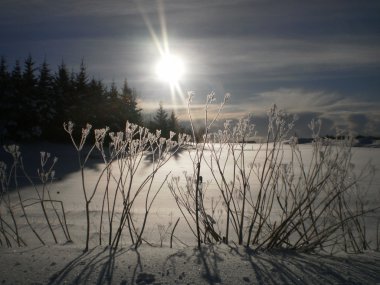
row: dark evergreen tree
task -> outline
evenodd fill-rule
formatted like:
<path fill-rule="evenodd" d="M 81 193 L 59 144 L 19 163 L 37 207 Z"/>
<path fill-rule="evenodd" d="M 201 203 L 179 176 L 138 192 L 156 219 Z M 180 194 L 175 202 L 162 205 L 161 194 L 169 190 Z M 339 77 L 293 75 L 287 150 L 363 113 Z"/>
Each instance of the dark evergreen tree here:
<path fill-rule="evenodd" d="M 55 87 L 57 88 L 56 91 L 59 92 L 67 92 L 69 91 L 70 83 L 70 76 L 66 66 L 64 62 L 62 61 L 61 65 L 58 66 L 58 72 L 56 73 L 55 80 Z"/>
<path fill-rule="evenodd" d="M 24 121 L 29 121 L 27 109 L 28 99 L 26 89 L 26 85 L 24 79 L 28 77 L 22 73 L 21 65 L 19 60 L 16 60 L 15 64 L 12 71 L 10 85 L 10 92 L 7 104 L 10 107 L 6 115 L 7 123 L 7 135 L 11 138 L 17 139 L 21 136 L 24 136 L 24 130 L 30 126 L 24 125 Z"/>
<path fill-rule="evenodd" d="M 17 129 L 19 126 L 19 118 L 23 111 L 22 108 L 21 92 L 22 88 L 22 75 L 21 68 L 19 60 L 16 60 L 15 64 L 12 71 L 10 79 L 9 93 L 7 97 L 7 109 L 4 115 L 6 120 L 6 132 L 8 137 L 12 138 L 16 138 Z"/>
<path fill-rule="evenodd" d="M 21 87 L 22 75 L 21 68 L 19 60 L 16 60 L 14 67 L 14 69 L 12 71 L 11 80 L 14 88 L 15 88 L 19 89 Z"/>
<path fill-rule="evenodd" d="M 64 99 L 67 104 L 65 110 L 65 121 L 70 120 L 81 126 L 82 126 L 88 122 L 86 115 L 88 112 L 88 106 L 85 105 L 86 94 L 87 90 L 87 80 L 86 68 L 82 59 L 79 73 L 76 73 L 72 70 L 69 77 L 70 87 L 71 87 L 68 93 L 66 94 Z"/>
<path fill-rule="evenodd" d="M 8 132 L 8 115 L 10 111 L 10 87 L 9 89 L 10 81 L 10 75 L 8 71 L 6 61 L 3 55 L 0 59 L 0 99 L 2 103 L 0 105 L 0 143 L 3 144 L 5 139 L 6 139 Z"/>
<path fill-rule="evenodd" d="M 11 78 L 9 78 L 10 76 L 7 68 L 7 64 L 5 59 L 2 55 L 0 58 L 0 84 L 4 84 Z M 0 87 L 4 87 L 2 86 L 0 86 Z"/>
<path fill-rule="evenodd" d="M 38 83 L 38 87 L 40 91 L 53 91 L 53 77 L 51 74 L 51 72 L 48 64 L 45 59 L 41 66 L 40 65 L 39 72 Z"/>
<path fill-rule="evenodd" d="M 93 78 L 90 82 L 89 85 L 88 90 L 89 88 L 89 93 L 92 94 L 99 99 L 103 99 L 106 89 L 103 84 L 102 81 L 98 80 L 97 80 Z"/>
<path fill-rule="evenodd" d="M 110 89 L 107 93 L 108 97 L 108 99 L 114 100 L 118 99 L 118 95 L 119 95 L 115 82 L 113 81 L 111 84 Z"/>
<path fill-rule="evenodd" d="M 156 112 L 155 117 L 154 115 L 153 121 L 151 127 L 152 130 L 161 130 L 161 134 L 163 137 L 167 137 L 169 136 L 168 121 L 168 114 L 166 110 L 164 110 L 162 102 L 159 103 L 159 108 Z"/>
<path fill-rule="evenodd" d="M 141 109 L 138 107 L 136 91 L 132 89 L 128 86 L 127 80 L 125 78 L 123 86 L 120 99 L 124 107 L 125 116 L 126 120 L 127 120 L 133 123 L 140 124 L 142 123 L 141 113 Z"/>
<path fill-rule="evenodd" d="M 35 73 L 37 69 L 35 66 L 35 62 L 33 60 L 31 55 L 28 55 L 24 62 L 24 68 L 22 76 L 23 81 L 24 85 L 24 88 L 29 91 L 36 87 L 37 81 L 35 74 Z"/>
<path fill-rule="evenodd" d="M 88 92 L 90 95 L 86 103 L 90 106 L 91 110 L 91 114 L 89 114 L 89 121 L 96 127 L 103 127 L 107 125 L 105 116 L 104 115 L 104 109 L 106 98 L 106 89 L 102 82 L 93 78 L 90 82 L 88 88 Z"/>
<path fill-rule="evenodd" d="M 110 88 L 106 91 L 106 95 L 105 102 L 102 107 L 101 110 L 105 124 L 112 130 L 118 130 L 123 129 L 123 126 L 125 122 L 123 122 L 123 118 L 120 113 L 120 108 L 121 108 L 120 104 L 119 95 L 116 85 L 114 82 L 112 82 Z"/>
<path fill-rule="evenodd" d="M 170 117 L 168 121 L 168 129 L 171 131 L 175 132 L 177 135 L 180 131 L 180 128 L 179 123 L 174 111 L 172 111 Z"/>
<path fill-rule="evenodd" d="M 0 139 L 8 138 L 14 140 L 40 138 L 61 140 L 68 137 L 62 129 L 62 123 L 66 121 L 71 120 L 80 127 L 89 121 L 95 128 L 108 126 L 116 131 L 123 129 L 127 120 L 136 123 L 141 123 L 141 110 L 137 105 L 136 92 L 128 86 L 126 80 L 120 93 L 114 81 L 108 90 L 100 80 L 93 79 L 89 81 L 84 61 L 82 60 L 79 72 L 69 72 L 63 60 L 53 77 L 46 59 L 37 69 L 31 54 L 24 61 L 21 69 L 20 61 L 16 61 L 10 74 L 3 56 L 0 60 L 0 94 L 2 102 L 0 106 Z M 168 125 L 164 122 L 160 127 Z"/>
<path fill-rule="evenodd" d="M 86 68 L 86 66 L 83 59 L 82 59 L 79 72 L 76 76 L 75 81 L 76 91 L 78 92 L 79 96 L 84 96 L 87 90 L 88 84 L 88 78 Z"/>
<path fill-rule="evenodd" d="M 9 91 L 10 75 L 8 71 L 6 61 L 4 57 L 1 57 L 0 60 L 0 97 L 2 102 L 5 103 L 6 97 L 5 97 L 7 92 Z"/>
<path fill-rule="evenodd" d="M 19 95 L 18 95 L 21 100 L 22 114 L 19 118 L 18 134 L 21 139 L 31 139 L 35 137 L 39 137 L 42 133 L 42 127 L 43 121 L 46 115 L 42 113 L 47 109 L 44 101 L 38 91 L 37 86 L 38 80 L 35 74 L 37 70 L 35 63 L 31 55 L 27 55 L 29 56 L 24 60 L 24 67 L 22 75 L 22 89 Z"/>
<path fill-rule="evenodd" d="M 68 112 L 69 114 L 69 109 L 73 100 L 73 87 L 70 80 L 70 75 L 64 62 L 62 61 L 60 65 L 58 66 L 58 70 L 55 75 L 53 79 L 54 85 L 54 94 L 56 105 L 56 110 L 57 112 L 55 120 L 56 122 L 61 124 L 69 119 Z"/>
<path fill-rule="evenodd" d="M 53 78 L 48 64 L 45 59 L 39 69 L 39 72 L 37 88 L 38 95 L 37 104 L 37 113 L 39 117 L 40 124 L 42 127 L 43 132 L 42 134 L 44 138 L 49 138 L 54 137 L 56 133 L 55 130 L 58 127 L 56 119 L 58 114 L 57 107 L 57 99 L 58 99 L 54 93 L 55 88 Z"/>

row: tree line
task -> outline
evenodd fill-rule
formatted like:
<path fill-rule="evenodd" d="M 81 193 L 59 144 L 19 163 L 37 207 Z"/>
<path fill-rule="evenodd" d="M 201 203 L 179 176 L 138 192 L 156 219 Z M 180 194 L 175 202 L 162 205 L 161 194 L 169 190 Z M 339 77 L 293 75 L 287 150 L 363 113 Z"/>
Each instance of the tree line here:
<path fill-rule="evenodd" d="M 0 57 L 0 96 L 1 100 L 0 111 L 0 137 L 2 142 L 6 140 L 23 141 L 36 139 L 59 140 L 66 136 L 62 128 L 62 123 L 70 120 L 79 126 L 83 126 L 87 123 L 91 123 L 95 129 L 107 126 L 114 131 L 124 130 L 126 120 L 141 125 L 146 125 L 150 130 L 161 129 L 164 136 L 169 136 L 169 130 L 179 131 L 180 127 L 174 112 L 169 115 L 161 103 L 153 119 L 144 123 L 142 119 L 142 109 L 137 105 L 137 91 L 130 87 L 126 78 L 120 91 L 114 82 L 110 86 L 106 86 L 102 81 L 89 77 L 83 59 L 78 72 L 70 71 L 63 61 L 54 73 L 46 60 L 38 66 L 30 54 L 22 63 L 17 59 L 10 71 L 4 57 Z"/>

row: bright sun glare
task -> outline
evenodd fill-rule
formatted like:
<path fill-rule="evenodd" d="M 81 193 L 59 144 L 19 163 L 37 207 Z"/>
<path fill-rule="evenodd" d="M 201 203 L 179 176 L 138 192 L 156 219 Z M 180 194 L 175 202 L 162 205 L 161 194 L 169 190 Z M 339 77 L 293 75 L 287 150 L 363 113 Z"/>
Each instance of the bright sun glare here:
<path fill-rule="evenodd" d="M 186 72 L 186 67 L 182 58 L 181 57 L 170 52 L 170 45 L 167 33 L 165 11 L 163 1 L 157 1 L 158 18 L 160 23 L 161 32 L 161 36 L 156 32 L 151 22 L 151 15 L 149 15 L 144 11 L 144 7 L 140 5 L 140 1 L 136 1 L 138 4 L 138 8 L 150 33 L 152 39 L 156 46 L 160 58 L 155 67 L 155 72 L 158 79 L 168 84 L 169 84 L 173 104 L 176 105 L 176 97 L 184 99 L 184 92 L 182 91 L 181 82 Z"/>
<path fill-rule="evenodd" d="M 184 64 L 181 58 L 175 55 L 171 54 L 164 54 L 159 61 L 156 66 L 156 73 L 159 79 L 166 82 L 170 83 L 172 85 L 176 85 L 182 77 L 184 73 Z"/>

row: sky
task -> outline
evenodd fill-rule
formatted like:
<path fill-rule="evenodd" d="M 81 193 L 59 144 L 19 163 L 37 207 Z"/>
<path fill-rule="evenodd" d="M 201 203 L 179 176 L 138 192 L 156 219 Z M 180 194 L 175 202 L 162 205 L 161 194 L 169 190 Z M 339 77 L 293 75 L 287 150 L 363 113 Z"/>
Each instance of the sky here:
<path fill-rule="evenodd" d="M 279 1 L 265 0 L 130 0 L 75 0 L 59 1 L 37 0 L 1 0 L 0 5 L 0 55 L 4 56 L 10 66 L 17 59 L 23 60 L 30 53 L 37 63 L 46 59 L 53 71 L 63 61 L 76 71 L 83 58 L 90 75 L 108 84 L 113 81 L 120 86 L 125 79 L 138 92 L 140 105 L 146 113 L 156 109 L 161 101 L 167 109 L 175 109 L 180 119 L 185 119 L 186 94 L 189 90 L 196 92 L 192 107 L 197 117 L 208 93 L 215 92 L 218 104 L 227 92 L 232 95 L 224 110 L 223 118 L 238 118 L 250 114 L 262 123 L 267 110 L 274 104 L 287 112 L 298 116 L 297 130 L 306 137 L 308 122 L 314 118 L 322 118 L 323 132 L 333 134 L 336 128 L 350 129 L 357 134 L 380 136 L 380 1 L 325 0 L 311 1 L 283 0 Z M 157 79 L 154 67 L 160 56 L 159 47 L 168 46 L 171 52 L 182 57 L 185 67 L 185 73 L 179 83 L 181 91 L 173 94 L 168 84 Z"/>

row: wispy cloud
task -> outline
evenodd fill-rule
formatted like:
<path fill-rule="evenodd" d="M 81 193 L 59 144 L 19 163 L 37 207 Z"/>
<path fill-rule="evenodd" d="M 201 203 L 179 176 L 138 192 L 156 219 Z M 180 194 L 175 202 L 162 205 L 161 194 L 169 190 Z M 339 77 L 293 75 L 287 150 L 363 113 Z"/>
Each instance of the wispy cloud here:
<path fill-rule="evenodd" d="M 191 0 L 187 1 L 167 0 L 109 0 L 71 0 L 54 2 L 47 0 L 5 0 L 0 2 L 0 51 L 12 62 L 14 58 L 22 58 L 30 52 L 38 60 L 46 57 L 53 68 L 64 59 L 69 66 L 76 68 L 82 57 L 87 62 L 90 74 L 108 83 L 114 81 L 120 85 L 126 76 L 130 84 L 139 92 L 142 106 L 148 112 L 156 109 L 158 101 L 162 101 L 169 107 L 180 109 L 179 99 L 172 101 L 169 89 L 156 81 L 152 72 L 154 63 L 159 55 L 141 13 L 145 13 L 158 35 L 161 31 L 159 10 L 164 11 L 171 50 L 182 55 L 188 68 L 182 83 L 183 90 L 195 90 L 199 99 L 195 99 L 194 110 L 201 111 L 202 96 L 213 90 L 222 96 L 228 91 L 233 95 L 225 110 L 225 117 L 236 117 L 251 113 L 261 117 L 272 104 L 301 115 L 304 120 L 317 116 L 325 118 L 329 127 L 345 125 L 357 129 L 380 132 L 379 102 L 380 37 L 378 33 L 380 2 L 372 1 L 349 0 L 345 1 L 333 0 L 326 2 L 317 1 L 271 0 Z"/>
<path fill-rule="evenodd" d="M 337 93 L 329 93 L 325 91 L 311 91 L 300 89 L 289 89 L 283 88 L 278 90 L 263 92 L 250 98 L 251 108 L 247 108 L 246 112 L 251 111 L 252 113 L 263 114 L 263 110 L 267 110 L 272 104 L 276 104 L 279 108 L 283 109 L 292 114 L 300 114 L 304 120 L 308 117 L 317 117 L 326 120 L 330 129 L 336 127 L 340 127 L 353 130 L 355 132 L 364 134 L 373 133 L 379 134 L 380 126 L 380 115 L 378 111 L 380 108 L 380 102 L 366 102 L 354 97 L 347 97 Z"/>

